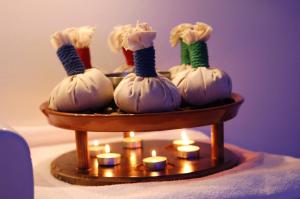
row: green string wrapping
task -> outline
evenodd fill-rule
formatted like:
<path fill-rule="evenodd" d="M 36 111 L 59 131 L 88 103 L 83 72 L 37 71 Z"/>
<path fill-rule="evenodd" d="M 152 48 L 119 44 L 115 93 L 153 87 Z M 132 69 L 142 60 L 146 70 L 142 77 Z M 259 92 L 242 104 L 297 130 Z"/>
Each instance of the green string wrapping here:
<path fill-rule="evenodd" d="M 209 67 L 208 56 L 208 51 L 206 42 L 202 41 L 198 41 L 189 45 L 189 52 L 191 64 L 193 68 L 202 67 Z"/>
<path fill-rule="evenodd" d="M 190 59 L 188 45 L 184 42 L 181 40 L 180 39 L 181 51 L 181 64 L 191 65 L 190 64 Z"/>

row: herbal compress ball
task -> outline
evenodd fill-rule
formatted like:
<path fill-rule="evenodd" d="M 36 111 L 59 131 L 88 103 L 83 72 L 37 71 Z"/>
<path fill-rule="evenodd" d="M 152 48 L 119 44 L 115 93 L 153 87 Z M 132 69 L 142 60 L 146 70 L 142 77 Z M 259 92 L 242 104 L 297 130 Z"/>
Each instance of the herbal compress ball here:
<path fill-rule="evenodd" d="M 183 32 L 186 30 L 194 28 L 193 27 L 193 25 L 189 23 L 184 23 L 176 26 L 171 30 L 170 37 L 170 43 L 172 47 L 174 47 L 179 43 L 180 43 L 181 63 L 182 64 L 174 66 L 169 69 L 171 79 L 174 79 L 178 73 L 185 70 L 189 68 L 191 68 L 190 62 L 190 58 L 188 49 L 188 45 L 184 42 L 183 41 L 181 37 Z"/>
<path fill-rule="evenodd" d="M 189 52 L 190 60 L 192 67 L 185 70 L 179 73 L 175 77 L 172 82 L 177 86 L 181 95 L 185 102 L 191 105 L 200 106 L 210 104 L 229 97 L 231 96 L 232 87 L 231 80 L 229 75 L 217 68 L 209 67 L 208 58 L 208 53 L 207 46 L 206 42 L 210 36 L 212 29 L 209 25 L 202 23 L 197 23 L 192 29 L 188 29 L 182 32 L 182 41 L 186 43 Z"/>
<path fill-rule="evenodd" d="M 57 50 L 57 54 L 65 69 L 67 73 L 68 77 L 64 79 L 58 84 L 55 87 L 52 91 L 50 95 L 49 104 L 49 108 L 60 111 L 67 112 L 78 112 L 95 110 L 101 108 L 105 106 L 112 101 L 113 97 L 113 87 L 111 81 L 99 70 L 95 68 L 87 69 L 85 70 L 84 66 L 76 52 L 76 50 L 72 44 L 68 36 L 57 31 L 53 36 L 51 41 L 53 45 Z"/>
<path fill-rule="evenodd" d="M 66 34 L 69 38 L 71 42 L 71 43 L 75 48 L 79 57 L 84 65 L 85 69 L 89 69 L 92 68 L 90 52 L 90 46 L 89 48 L 92 38 L 92 37 L 95 31 L 95 28 L 90 26 L 84 26 L 80 27 L 74 27 L 63 30 L 63 34 Z"/>
<path fill-rule="evenodd" d="M 148 24 L 144 23 L 138 23 L 126 41 L 124 47 L 134 52 L 134 61 L 136 69 L 135 72 L 128 75 L 122 80 L 115 90 L 114 97 L 117 106 L 122 110 L 131 113 L 161 112 L 166 111 L 172 111 L 181 105 L 181 98 L 177 89 L 167 78 L 157 75 L 155 68 L 155 51 L 153 45 L 153 41 L 156 35 L 156 34 Z"/>
<path fill-rule="evenodd" d="M 124 47 L 124 42 L 127 38 L 130 33 L 132 32 L 135 27 L 133 25 L 129 24 L 125 25 L 119 26 L 114 27 L 108 38 L 108 44 L 110 48 L 113 52 L 117 52 L 122 51 L 124 55 L 126 60 L 126 64 L 124 64 L 114 69 L 114 72 L 133 72 L 134 68 L 133 52 L 130 50 L 126 50 Z"/>

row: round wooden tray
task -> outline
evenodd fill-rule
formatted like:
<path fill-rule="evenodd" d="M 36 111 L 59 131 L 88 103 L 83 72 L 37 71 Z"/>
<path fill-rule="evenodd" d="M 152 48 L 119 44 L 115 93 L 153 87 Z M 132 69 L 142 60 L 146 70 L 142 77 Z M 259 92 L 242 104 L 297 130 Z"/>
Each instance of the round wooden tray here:
<path fill-rule="evenodd" d="M 44 101 L 40 108 L 47 118 L 49 123 L 57 127 L 74 130 L 76 141 L 76 157 L 75 159 L 74 152 L 62 155 L 52 163 L 52 171 L 53 175 L 62 180 L 72 183 L 90 185 L 89 182 L 92 176 L 88 173 L 93 169 L 93 163 L 90 159 L 88 148 L 88 131 L 103 132 L 124 132 L 124 137 L 128 136 L 129 131 L 141 132 L 144 131 L 155 131 L 211 125 L 211 143 L 210 148 L 206 145 L 201 146 L 203 157 L 198 161 L 199 165 L 193 168 L 193 175 L 180 173 L 183 168 L 182 164 L 177 161 L 171 161 L 168 168 L 174 164 L 176 169 L 167 169 L 164 174 L 154 177 L 144 173 L 137 178 L 128 173 L 135 171 L 129 168 L 126 172 L 120 168 L 127 164 L 125 159 L 120 166 L 113 168 L 115 175 L 121 176 L 115 169 L 121 169 L 123 174 L 127 172 L 127 177 L 123 176 L 119 183 L 143 181 L 155 180 L 184 179 L 188 177 L 199 177 L 214 173 L 233 167 L 237 162 L 236 156 L 224 148 L 224 122 L 233 118 L 237 115 L 240 106 L 244 100 L 239 94 L 233 93 L 231 97 L 221 102 L 204 107 L 183 107 L 176 111 L 159 113 L 133 114 L 124 113 L 119 110 L 113 105 L 103 110 L 99 110 L 93 113 L 68 113 L 55 111 L 48 108 L 48 103 Z M 106 178 L 101 174 L 104 170 L 99 169 L 98 172 L 97 180 L 92 180 L 98 185 L 112 182 L 112 178 Z M 170 159 L 175 158 L 174 154 L 164 151 Z M 143 151 L 149 152 L 146 144 Z M 122 154 L 126 153 L 116 147 Z M 117 183 L 114 178 L 112 183 Z M 207 159 L 206 163 L 202 161 Z M 99 170 L 101 175 L 99 177 Z M 123 178 L 126 178 L 125 182 Z"/>
<path fill-rule="evenodd" d="M 185 107 L 177 111 L 157 113 L 133 114 L 118 112 L 113 108 L 111 113 L 70 113 L 54 111 L 48 108 L 48 102 L 43 103 L 40 108 L 48 119 L 49 123 L 57 127 L 74 130 L 81 131 L 110 132 L 114 132 L 135 131 L 139 132 L 146 131 L 154 131 L 194 127 L 203 126 L 229 120 L 236 116 L 240 106 L 244 101 L 243 97 L 237 94 L 233 93 L 230 99 L 228 99 L 223 102 L 217 104 L 213 104 L 205 108 L 197 108 Z"/>
<path fill-rule="evenodd" d="M 225 149 L 225 158 L 223 164 L 216 164 L 211 158 L 210 149 L 210 145 L 208 144 L 197 142 L 196 145 L 200 146 L 201 152 L 200 159 L 190 160 L 176 158 L 176 149 L 171 145 L 171 141 L 163 140 L 148 140 L 143 142 L 143 148 L 139 149 L 126 149 L 122 148 L 122 143 L 116 143 L 110 144 L 112 151 L 122 154 L 121 164 L 113 167 L 98 167 L 97 159 L 93 158 L 91 160 L 91 168 L 86 171 L 79 171 L 76 168 L 76 151 L 71 151 L 60 156 L 51 163 L 51 172 L 56 178 L 72 184 L 93 186 L 140 182 L 175 180 L 202 177 L 228 169 L 232 168 L 239 163 L 239 158 L 234 153 L 229 150 Z M 142 164 L 142 159 L 150 155 L 149 152 L 154 149 L 156 149 L 159 155 L 165 156 L 168 158 L 167 169 L 160 171 L 147 171 Z"/>

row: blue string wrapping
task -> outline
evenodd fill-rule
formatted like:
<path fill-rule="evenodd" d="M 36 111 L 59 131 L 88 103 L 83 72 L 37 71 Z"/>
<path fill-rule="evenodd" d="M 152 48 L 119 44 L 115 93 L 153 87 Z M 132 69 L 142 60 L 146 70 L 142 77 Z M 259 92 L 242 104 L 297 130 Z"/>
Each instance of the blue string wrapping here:
<path fill-rule="evenodd" d="M 134 52 L 134 56 L 135 70 L 136 75 L 142 77 L 156 77 L 157 75 L 155 67 L 155 51 L 153 46 L 151 46 L 151 47 L 139 50 Z"/>
<path fill-rule="evenodd" d="M 76 75 L 77 74 L 84 73 L 85 68 L 73 45 L 69 44 L 66 44 L 62 46 L 57 50 L 57 54 L 66 71 L 68 76 Z"/>

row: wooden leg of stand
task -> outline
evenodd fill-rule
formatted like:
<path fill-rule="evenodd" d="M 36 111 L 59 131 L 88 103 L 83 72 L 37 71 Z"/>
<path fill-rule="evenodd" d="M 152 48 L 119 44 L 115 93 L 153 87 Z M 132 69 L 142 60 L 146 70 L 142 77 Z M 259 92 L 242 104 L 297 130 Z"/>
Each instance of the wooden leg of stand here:
<path fill-rule="evenodd" d="M 218 122 L 220 123 L 213 124 L 211 130 L 211 159 L 217 163 L 223 163 L 224 161 L 224 123 L 222 122 Z"/>
<path fill-rule="evenodd" d="M 130 137 L 130 132 L 123 132 L 123 137 L 125 138 Z"/>
<path fill-rule="evenodd" d="M 89 165 L 89 156 L 88 145 L 87 132 L 85 131 L 75 131 L 76 141 L 77 159 L 77 165 L 79 170 L 87 170 L 90 168 Z"/>

